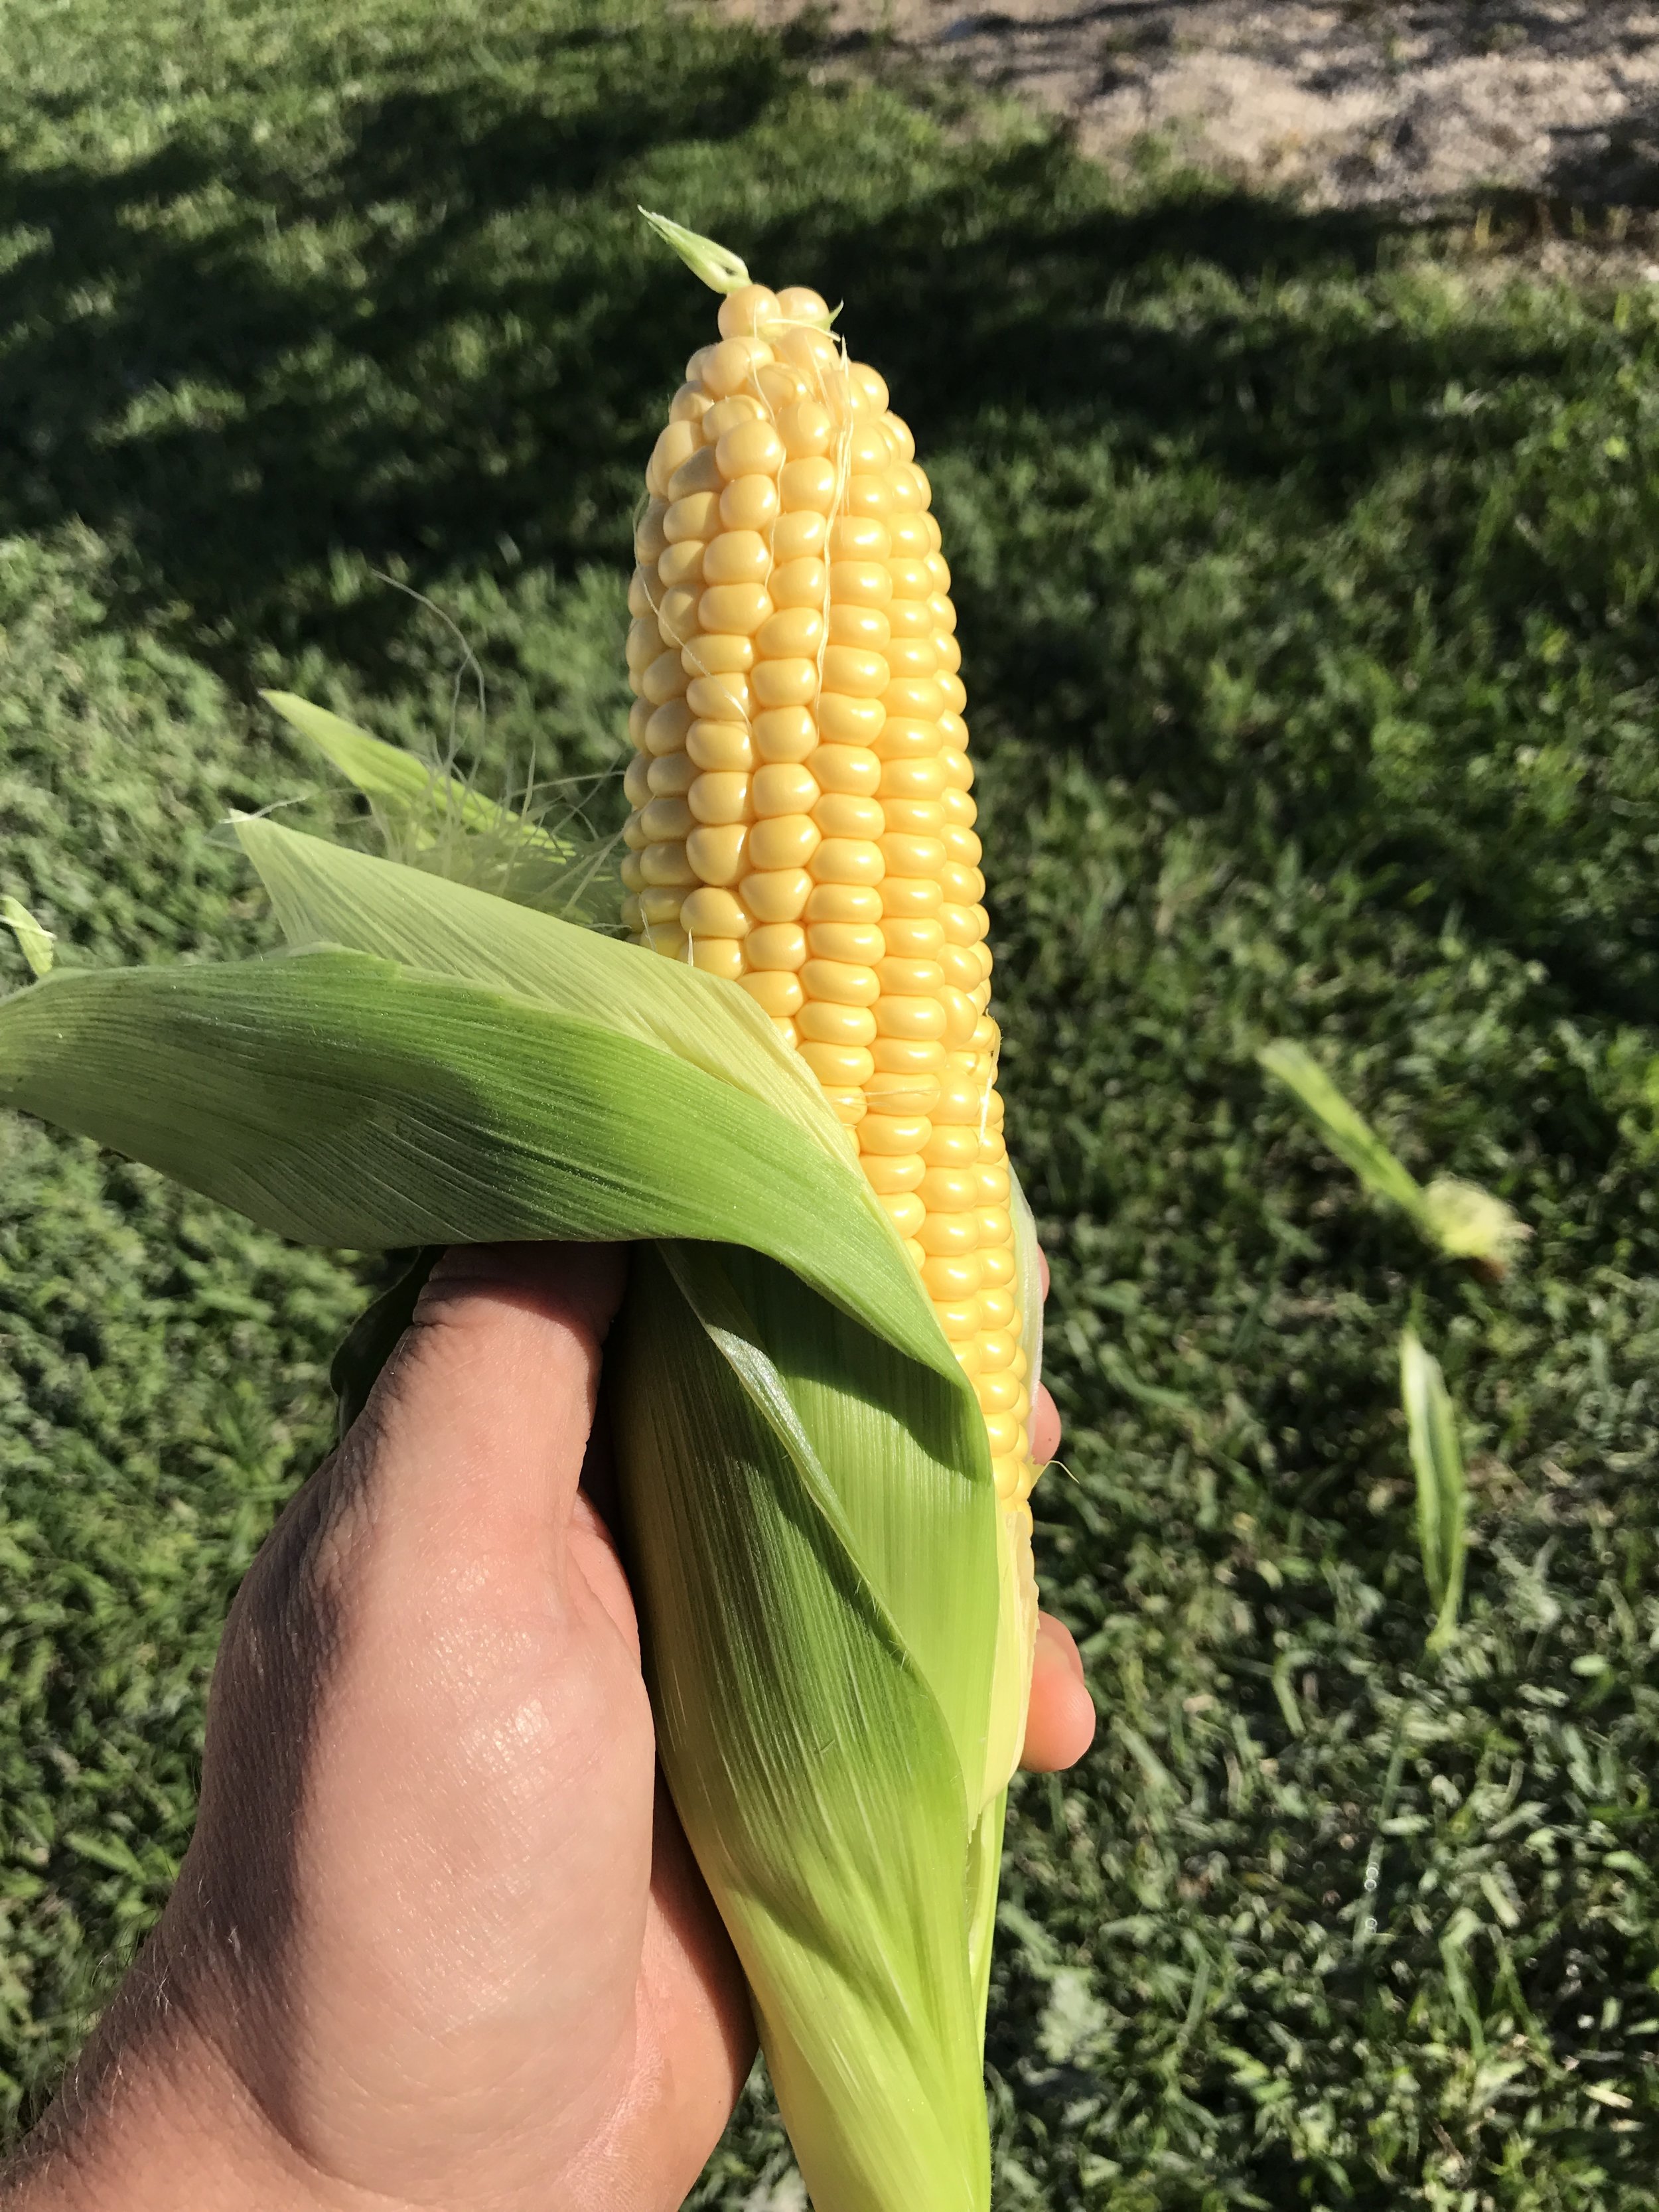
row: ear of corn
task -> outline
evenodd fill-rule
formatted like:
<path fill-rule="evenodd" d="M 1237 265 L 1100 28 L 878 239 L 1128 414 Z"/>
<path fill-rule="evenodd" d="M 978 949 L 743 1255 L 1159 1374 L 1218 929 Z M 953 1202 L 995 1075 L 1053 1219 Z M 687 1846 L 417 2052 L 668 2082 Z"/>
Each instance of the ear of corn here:
<path fill-rule="evenodd" d="M 151 1163 L 287 1235 L 369 1248 L 544 1236 L 646 1239 L 605 1368 L 663 1765 L 694 1848 L 744 1964 L 780 2101 L 817 2212 L 988 2212 L 990 2176 L 981 2052 L 1006 1787 L 1022 1734 L 1036 1617 L 1030 1556 L 1029 1419 L 1039 1340 L 1036 1243 L 1002 1146 L 981 900 L 947 584 L 921 478 L 878 379 L 845 361 L 816 295 L 763 293 L 722 250 L 682 233 L 672 241 L 726 294 L 721 343 L 696 361 L 653 461 L 629 658 L 638 673 L 626 920 L 644 951 L 538 912 L 568 856 L 526 837 L 531 873 L 512 859 L 510 816 L 299 701 L 273 702 L 372 798 L 397 860 L 375 860 L 259 819 L 239 826 L 294 951 L 235 967 L 60 973 L 0 1005 L 0 1097 Z M 358 1399 L 411 1296 L 412 1279 L 353 1332 L 341 1376 Z"/>

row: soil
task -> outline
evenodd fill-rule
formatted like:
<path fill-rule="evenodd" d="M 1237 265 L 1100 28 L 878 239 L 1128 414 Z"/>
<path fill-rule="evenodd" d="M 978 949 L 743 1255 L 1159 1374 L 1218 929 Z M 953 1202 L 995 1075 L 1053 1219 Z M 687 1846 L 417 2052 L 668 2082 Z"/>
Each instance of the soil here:
<path fill-rule="evenodd" d="M 1348 5 L 1277 0 L 1099 0 L 1068 11 L 1046 0 L 1005 0 L 992 12 L 975 12 L 958 0 L 826 0 L 803 14 L 799 0 L 726 0 L 726 11 L 775 26 L 794 23 L 828 68 L 911 62 L 1017 96 L 1067 118 L 1085 150 L 1111 161 L 1155 133 L 1206 167 L 1293 189 L 1311 204 L 1432 209 L 1494 191 L 1603 206 L 1659 201 L 1659 7 L 1619 0 L 1351 0 Z"/>

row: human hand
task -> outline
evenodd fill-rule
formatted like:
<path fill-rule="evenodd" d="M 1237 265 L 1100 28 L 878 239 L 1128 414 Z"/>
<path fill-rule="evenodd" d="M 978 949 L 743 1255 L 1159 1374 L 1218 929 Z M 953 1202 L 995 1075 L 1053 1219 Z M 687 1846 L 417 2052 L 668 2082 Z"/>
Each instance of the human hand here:
<path fill-rule="evenodd" d="M 658 1778 L 633 1605 L 615 1548 L 588 1492 L 600 1469 L 589 1451 L 601 1346 L 623 1287 L 624 1255 L 614 1247 L 458 1249 L 441 1262 L 363 1419 L 284 1512 L 233 1605 L 212 1687 L 198 1826 L 163 1920 L 0 2200 L 27 2212 L 672 2212 L 690 2189 L 728 2117 L 754 2051 L 743 1978 Z M 1058 1623 L 1043 1623 L 1027 1737 L 1029 1764 L 1051 1769 L 1081 1755 L 1094 1723 L 1074 1647 Z M 1038 1449 L 1050 1453 L 1060 1432 L 1051 1402 L 1039 1404 Z"/>

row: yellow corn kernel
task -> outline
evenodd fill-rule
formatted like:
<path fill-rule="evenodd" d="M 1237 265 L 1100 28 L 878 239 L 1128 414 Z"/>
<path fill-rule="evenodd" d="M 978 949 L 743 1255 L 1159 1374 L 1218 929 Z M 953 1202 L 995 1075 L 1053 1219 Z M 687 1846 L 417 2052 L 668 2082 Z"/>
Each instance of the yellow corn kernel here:
<path fill-rule="evenodd" d="M 963 1301 L 935 1301 L 935 1312 L 946 1337 L 957 1345 L 972 1340 L 976 1336 L 976 1307 L 972 1298 Z M 925 1281 L 928 1262 L 924 1261 L 923 1271 Z M 921 1194 L 924 1206 L 927 1203 L 925 1193 Z"/>
<path fill-rule="evenodd" d="M 915 1191 L 926 1172 L 921 1159 L 914 1155 L 893 1155 L 865 1152 L 861 1155 L 863 1172 L 872 1188 L 880 1195 Z M 860 1128 L 867 1126 L 868 1110 Z"/>
<path fill-rule="evenodd" d="M 774 612 L 773 601 L 762 586 L 754 582 L 714 585 L 703 590 L 696 604 L 696 622 L 700 629 L 714 635 L 732 634 L 750 637 L 761 630 Z"/>
<path fill-rule="evenodd" d="M 925 1211 L 920 1200 L 910 1192 L 891 1196 L 882 1196 L 881 1202 L 899 1234 L 908 1240 L 914 1240 L 915 1231 L 925 1221 Z"/>
<path fill-rule="evenodd" d="M 762 284 L 746 283 L 722 297 L 718 314 L 718 325 L 723 339 L 757 335 L 763 337 L 779 328 L 786 311 L 779 296 Z"/>
<path fill-rule="evenodd" d="M 836 436 L 835 419 L 827 407 L 811 399 L 804 399 L 779 412 L 776 426 L 787 456 L 791 459 L 820 457 L 827 453 Z"/>
<path fill-rule="evenodd" d="M 749 857 L 751 866 L 762 871 L 805 868 L 821 842 L 821 834 L 808 816 L 790 814 L 758 820 L 751 831 L 749 846 Z"/>
<path fill-rule="evenodd" d="M 741 977 L 742 987 L 750 994 L 765 1012 L 777 1018 L 793 1016 L 803 1005 L 803 994 L 797 977 L 785 970 L 750 970 Z"/>
<path fill-rule="evenodd" d="M 687 732 L 684 748 L 687 757 L 701 769 L 714 772 L 747 772 L 757 765 L 756 748 L 750 732 L 742 724 L 699 720 L 692 723 Z M 977 980 L 977 966 L 975 963 L 975 980 Z"/>
<path fill-rule="evenodd" d="M 770 422 L 763 419 L 746 422 L 722 431 L 713 454 L 720 477 L 728 482 L 752 475 L 775 476 L 785 463 L 784 442 Z"/>
<path fill-rule="evenodd" d="M 759 419 L 763 412 L 760 400 L 750 393 L 739 392 L 713 404 L 701 420 L 700 434 L 703 443 L 714 446 L 728 429 Z"/>
<path fill-rule="evenodd" d="M 823 617 L 813 605 L 787 608 L 773 613 L 759 629 L 756 635 L 757 654 L 763 660 L 815 656 L 824 633 Z"/>
<path fill-rule="evenodd" d="M 898 1157 L 919 1157 L 931 1131 L 931 1125 L 925 1116 L 902 1117 L 881 1113 L 872 1113 L 860 1130 L 860 1151 Z"/>
<path fill-rule="evenodd" d="M 798 1025 L 803 1038 L 834 1045 L 870 1047 L 876 1037 L 875 1019 L 869 1009 L 828 1001 L 811 1001 L 802 1007 Z"/>
<path fill-rule="evenodd" d="M 758 818 L 800 816 L 809 813 L 819 797 L 819 787 L 813 775 L 803 765 L 796 763 L 769 763 L 758 770 L 753 778 L 755 809 Z"/>
<path fill-rule="evenodd" d="M 977 1385 L 977 1394 L 981 1408 L 986 1413 L 1012 1411 L 1017 1406 L 1020 1387 L 1017 1379 L 1005 1369 L 988 1373 L 983 1370 L 983 1339 L 975 1344 Z"/>
<path fill-rule="evenodd" d="M 778 610 L 808 609 L 821 611 L 829 587 L 829 572 L 824 562 L 815 557 L 800 557 L 773 568 L 768 586 Z"/>
<path fill-rule="evenodd" d="M 821 693 L 817 703 L 817 729 L 823 741 L 876 748 L 887 716 L 880 699 L 847 696 L 827 690 Z"/>
<path fill-rule="evenodd" d="M 688 939 L 691 963 L 701 971 L 714 975 L 728 981 L 738 981 L 744 971 L 744 947 L 735 940 L 712 937 L 694 937 Z"/>
<path fill-rule="evenodd" d="M 978 1223 L 971 1213 L 927 1214 L 916 1237 L 926 1252 L 933 1256 L 955 1255 L 975 1251 L 979 1246 Z"/>
<path fill-rule="evenodd" d="M 890 635 L 896 639 L 913 640 L 924 639 L 932 641 L 935 635 L 932 617 L 926 601 L 895 599 L 888 609 Z"/>
<path fill-rule="evenodd" d="M 812 922 L 854 924 L 874 927 L 881 919 L 880 890 L 872 885 L 821 884 L 815 888 L 809 903 L 807 919 Z"/>
<path fill-rule="evenodd" d="M 687 933 L 694 937 L 742 939 L 750 932 L 750 919 L 738 900 L 728 890 L 710 886 L 701 886 L 687 894 L 679 909 L 679 921 Z"/>
<path fill-rule="evenodd" d="M 807 958 L 806 933 L 795 922 L 780 922 L 762 925 L 750 930 L 745 949 L 749 966 L 757 969 L 800 971 Z M 802 984 L 808 998 L 816 995 L 803 975 Z"/>
<path fill-rule="evenodd" d="M 758 531 L 726 531 L 713 538 L 702 550 L 699 565 L 702 580 L 708 586 L 765 583 L 772 568 L 772 556 Z"/>
<path fill-rule="evenodd" d="M 817 1079 L 828 1089 L 856 1086 L 861 1098 L 866 1098 L 866 1087 L 873 1071 L 873 1060 L 866 1048 L 816 1042 L 810 1039 L 804 1040 L 799 1049 Z"/>
<path fill-rule="evenodd" d="M 891 658 L 889 651 L 892 633 L 887 616 L 878 608 L 831 602 L 827 632 L 831 643 L 882 656 L 882 667 L 891 672 Z"/>
<path fill-rule="evenodd" d="M 944 902 L 940 883 L 927 878 L 908 878 L 889 875 L 882 887 L 884 914 L 900 918 L 916 918 L 938 915 Z"/>
<path fill-rule="evenodd" d="M 861 1006 L 872 1005 L 880 993 L 875 972 L 869 966 L 815 957 L 808 959 L 800 974 L 804 989 L 810 1000 Z M 980 1196 L 975 1185 L 975 1198 Z"/>
<path fill-rule="evenodd" d="M 815 660 L 804 656 L 765 660 L 757 663 L 751 681 L 754 697 L 762 709 L 805 706 L 811 701 L 817 689 L 817 671 Z"/>
<path fill-rule="evenodd" d="M 770 708 L 756 714 L 751 726 L 757 757 L 767 763 L 800 763 L 816 750 L 818 740 L 817 728 L 811 713 L 805 707 Z"/>
<path fill-rule="evenodd" d="M 976 1254 L 930 1257 L 923 1263 L 923 1281 L 931 1297 L 938 1302 L 973 1301 L 976 1328 L 983 1326 L 982 1299 L 975 1296 L 983 1273 Z"/>
<path fill-rule="evenodd" d="M 715 825 L 740 823 L 750 818 L 752 811 L 750 798 L 750 776 L 740 773 L 709 772 L 697 774 L 687 792 L 687 805 L 698 823 Z"/>
<path fill-rule="evenodd" d="M 835 504 L 838 483 L 837 472 L 832 462 L 822 457 L 807 457 L 785 462 L 778 476 L 777 494 L 787 511 L 810 510 L 829 515 Z"/>
<path fill-rule="evenodd" d="M 922 1065 L 896 1069 L 882 1065 L 891 1051 L 890 1041 L 878 1039 L 870 1054 L 876 1068 L 867 1085 L 872 1109 L 903 1116 L 932 1118 L 943 1088 L 939 1076 L 929 1066 Z M 907 1048 L 912 1050 L 935 1049 L 925 1047 Z"/>
<path fill-rule="evenodd" d="M 749 831 L 745 824 L 700 825 L 689 834 L 684 850 L 696 882 L 726 887 L 736 882 L 746 864 L 746 850 Z"/>
<path fill-rule="evenodd" d="M 882 957 L 885 946 L 880 927 L 869 923 L 812 921 L 807 933 L 809 948 L 815 956 L 826 961 L 867 965 Z"/>
<path fill-rule="evenodd" d="M 689 678 L 726 675 L 745 676 L 756 659 L 751 639 L 738 634 L 698 634 L 689 640 L 681 650 L 682 663 Z"/>
<path fill-rule="evenodd" d="M 687 708 L 692 718 L 732 721 L 747 725 L 750 719 L 750 693 L 745 676 L 723 672 L 700 676 L 682 685 Z"/>
<path fill-rule="evenodd" d="M 646 926 L 679 921 L 685 893 L 674 888 L 647 888 L 639 895 L 638 903 L 641 910 L 642 923 Z"/>
<path fill-rule="evenodd" d="M 768 923 L 797 920 L 803 910 L 812 889 L 811 879 L 804 870 L 786 868 L 745 873 L 738 885 L 744 906 L 757 923 Z"/>
<path fill-rule="evenodd" d="M 978 1160 L 980 1142 L 975 1127 L 945 1121 L 941 1109 L 936 1109 L 933 1116 L 935 1127 L 926 1153 L 930 1165 L 974 1170 L 974 1205 L 991 1202 L 982 1195 L 983 1187 L 978 1182 Z"/>
<path fill-rule="evenodd" d="M 732 337 L 707 349 L 703 356 L 693 356 L 702 361 L 701 383 L 715 398 L 726 398 L 746 386 L 757 368 L 773 357 L 771 347 L 754 337 Z"/>
<path fill-rule="evenodd" d="M 672 752 L 652 758 L 646 768 L 646 778 L 648 793 L 653 797 L 686 797 L 699 772 L 685 752 Z"/>
<path fill-rule="evenodd" d="M 774 560 L 781 566 L 803 557 L 820 556 L 827 543 L 827 517 L 815 510 L 802 509 L 783 515 L 773 527 L 771 541 Z"/>
<path fill-rule="evenodd" d="M 822 884 L 872 886 L 881 882 L 886 866 L 880 846 L 873 840 L 843 837 L 826 838 L 814 854 L 811 866 L 815 878 Z"/>
<path fill-rule="evenodd" d="M 896 1075 L 912 1082 L 922 1077 L 936 1077 L 945 1066 L 944 1047 L 935 1041 L 902 1040 L 884 1036 L 872 1041 L 872 1048 L 878 1072 L 885 1075 Z"/>
<path fill-rule="evenodd" d="M 929 1166 L 920 1188 L 930 1211 L 953 1213 L 974 1210 L 977 1194 L 973 1171 L 957 1168 Z"/>
<path fill-rule="evenodd" d="M 838 560 L 829 568 L 829 587 L 834 605 L 887 610 L 894 596 L 894 586 L 890 567 L 886 562 L 872 561 Z"/>

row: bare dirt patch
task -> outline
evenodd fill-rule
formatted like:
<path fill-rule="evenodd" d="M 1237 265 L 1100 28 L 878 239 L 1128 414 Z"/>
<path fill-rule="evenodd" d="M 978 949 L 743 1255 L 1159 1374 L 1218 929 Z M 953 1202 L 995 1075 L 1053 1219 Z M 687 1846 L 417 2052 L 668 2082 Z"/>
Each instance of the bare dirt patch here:
<path fill-rule="evenodd" d="M 1046 0 L 1006 0 L 989 12 L 955 0 L 830 0 L 803 15 L 799 0 L 726 0 L 726 11 L 771 25 L 807 25 L 827 67 L 897 59 L 1026 100 L 1070 121 L 1085 151 L 1111 161 L 1155 133 L 1206 167 L 1294 188 L 1314 204 L 1426 209 L 1487 189 L 1608 204 L 1659 199 L 1659 7 L 1622 0 L 1419 0 L 1419 4 L 1320 4 L 1310 0 L 1102 0 L 1067 11 Z"/>

